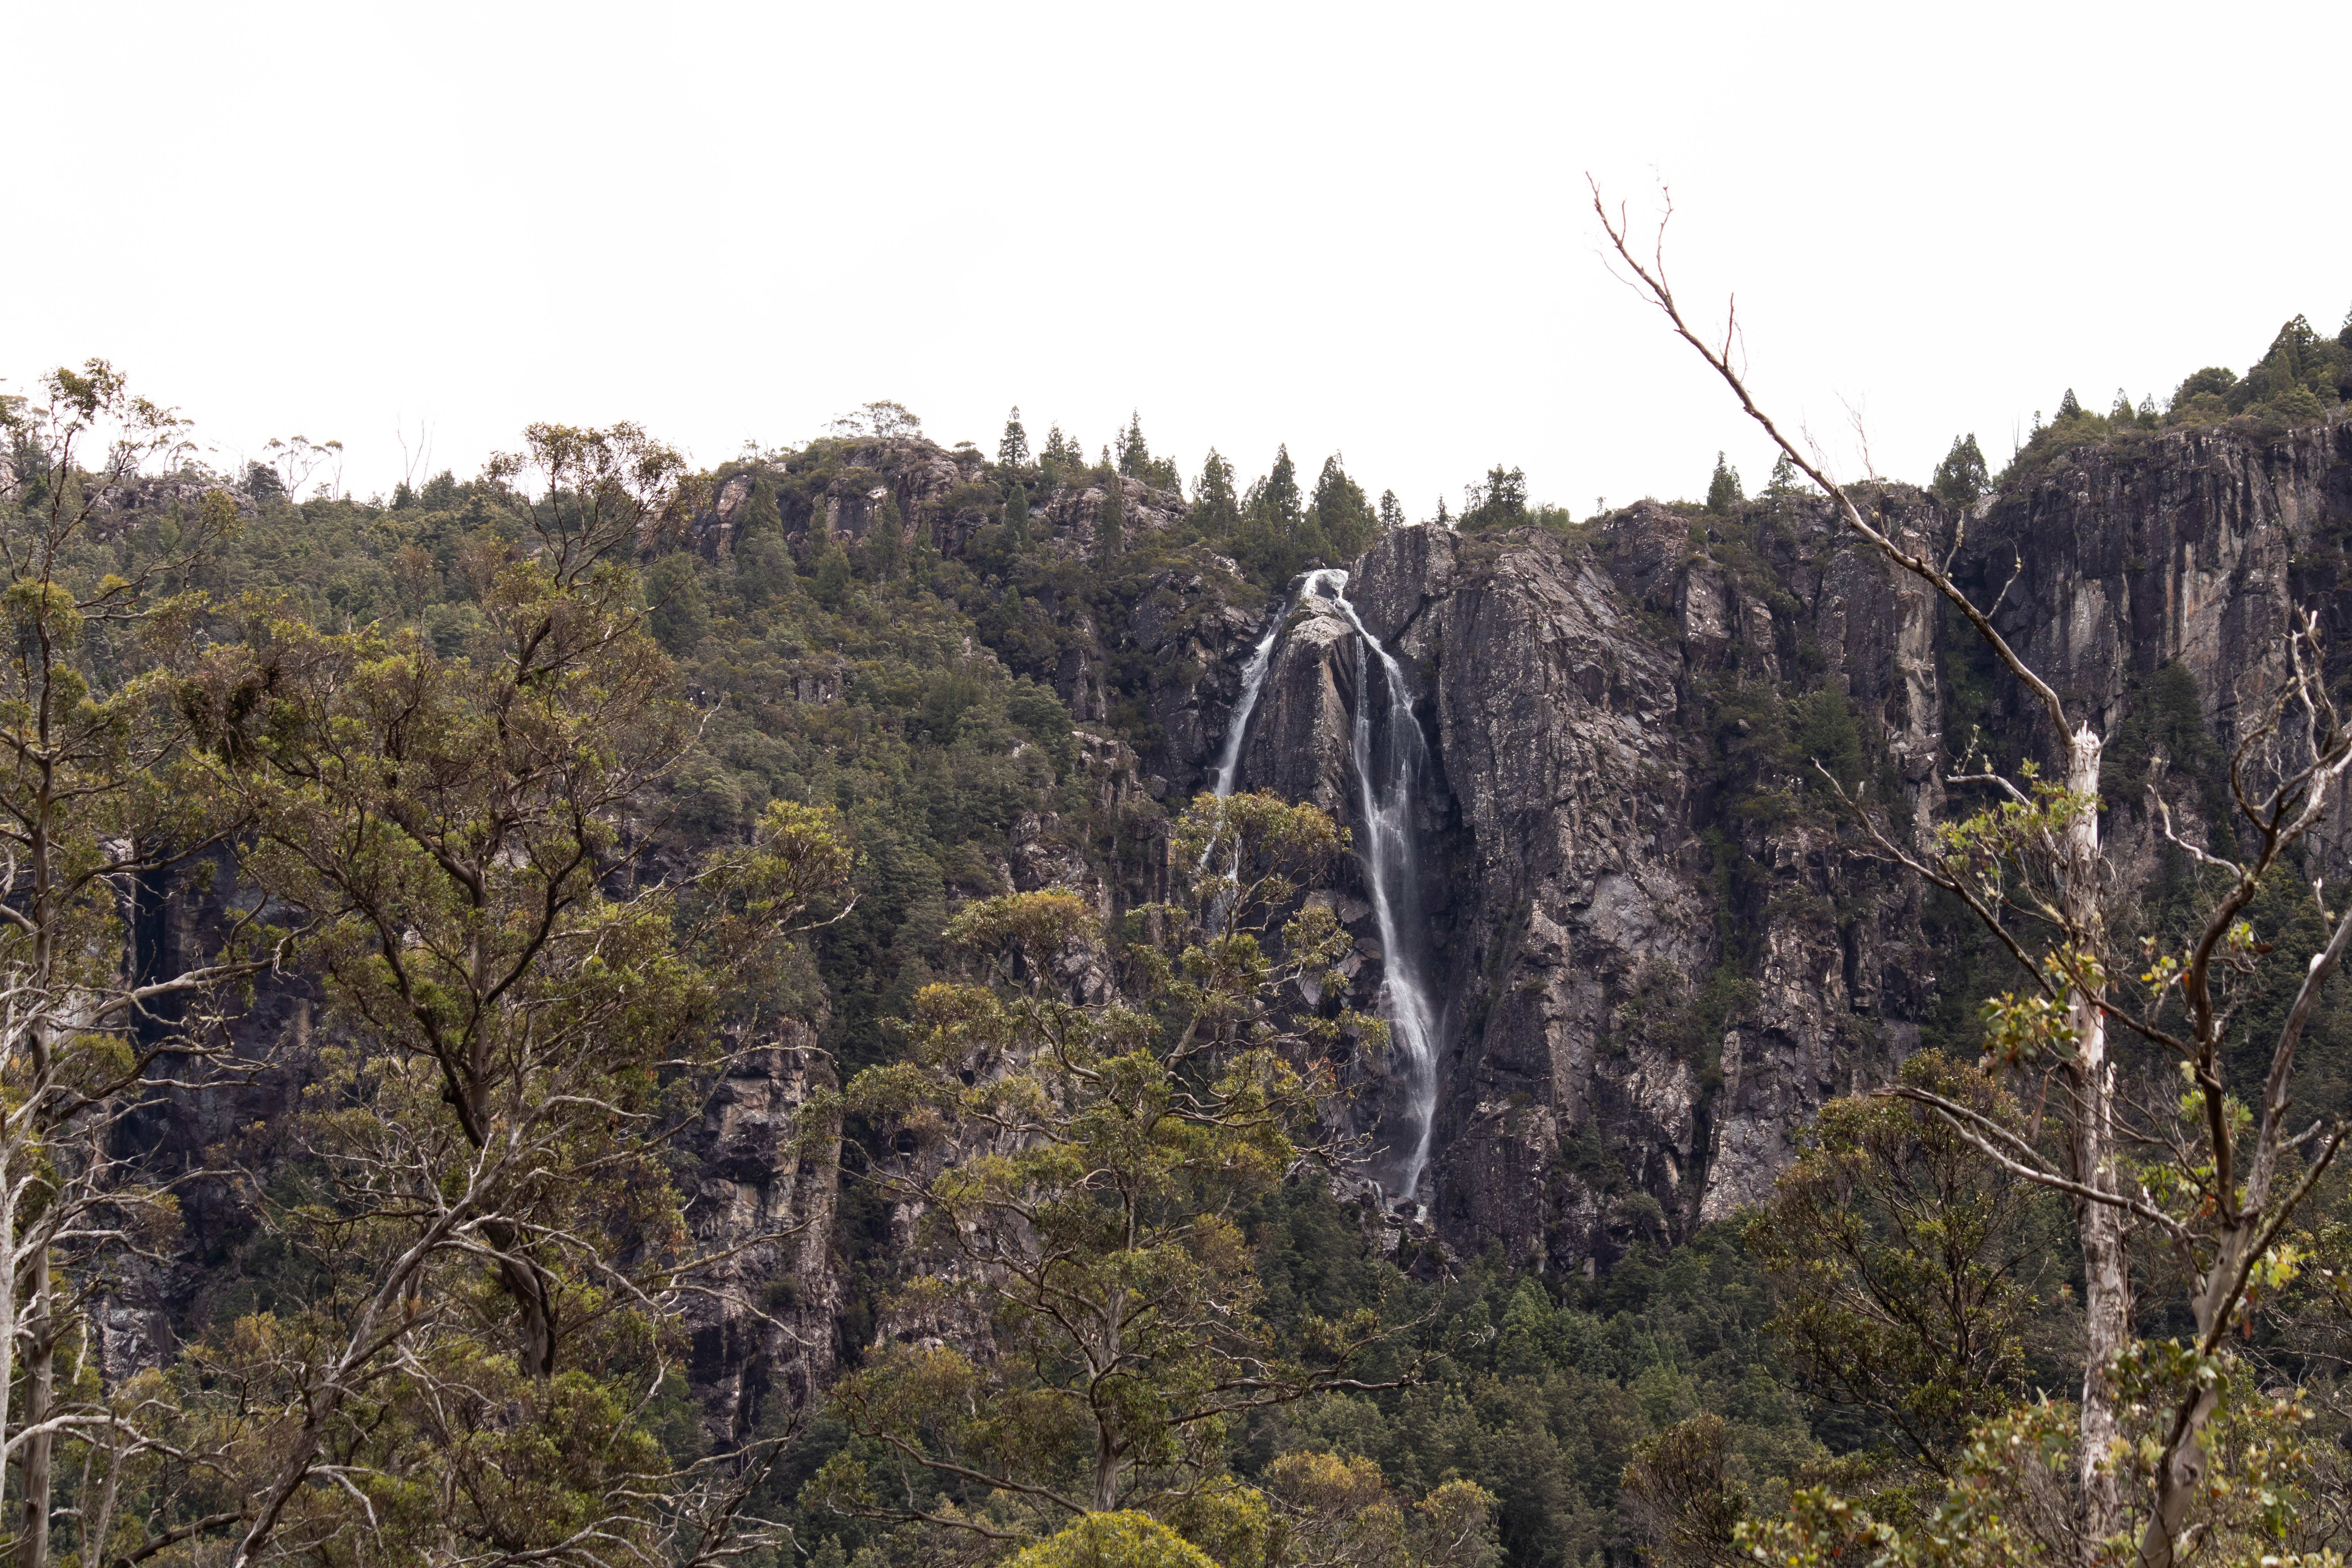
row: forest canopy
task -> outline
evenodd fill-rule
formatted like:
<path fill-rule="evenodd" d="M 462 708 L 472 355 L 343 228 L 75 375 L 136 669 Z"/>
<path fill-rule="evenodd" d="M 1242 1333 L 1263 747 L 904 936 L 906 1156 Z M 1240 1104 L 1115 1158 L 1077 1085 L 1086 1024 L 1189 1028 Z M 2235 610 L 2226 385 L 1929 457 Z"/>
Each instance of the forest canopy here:
<path fill-rule="evenodd" d="M 1365 953 L 1343 924 L 1356 845 L 1331 812 L 1260 794 L 1190 798 L 1162 773 L 1190 683 L 1252 643 L 1304 569 L 1353 563 L 1409 519 L 1333 454 L 1244 472 L 1213 448 L 1189 478 L 1131 416 L 1097 450 L 1013 412 L 992 452 L 936 445 L 903 405 L 873 402 L 809 441 L 703 468 L 644 428 L 535 426 L 476 475 L 414 475 L 375 500 L 341 493 L 335 442 L 287 437 L 234 474 L 197 464 L 183 420 L 97 362 L 6 401 L 0 688 L 0 965 L 8 1092 L 0 1105 L 0 1344 L 9 1549 L 22 1566 L 272 1562 L 521 1563 L 1445 1565 L 1817 1562 L 1946 1532 L 1995 1546 L 1916 1549 L 1919 1561 L 2035 1561 L 2062 1530 L 1995 1538 L 1986 1521 L 2056 1507 L 2001 1456 L 2066 1469 L 2086 1291 L 2066 1203 L 2013 1183 L 1985 1149 L 2030 1149 L 2049 1108 L 2025 1089 L 2083 1037 L 2051 998 L 2080 985 L 2090 939 L 2023 947 L 2042 992 L 1994 986 L 2011 924 L 1961 935 L 1968 900 L 2028 898 L 2070 813 L 2231 815 L 2236 780 L 2182 667 L 2137 673 L 2092 796 L 2024 773 L 2011 803 L 1931 826 L 1930 921 L 1973 993 L 1944 999 L 1886 1086 L 1831 1100 L 1767 1203 L 1703 1225 L 1632 1176 L 1585 1120 L 1536 1179 L 1588 1204 L 1613 1247 L 1580 1272 L 1449 1246 L 1349 1184 L 1345 1112 L 1386 1032 L 1339 1002 Z M 2256 1247 L 2220 1331 L 2191 1312 L 2230 1179 L 2134 1166 L 2179 1257 L 2147 1267 L 2148 1337 L 2127 1347 L 2124 1468 L 2169 1451 L 2150 1409 L 2210 1387 L 2216 1493 L 2198 1506 L 2217 1552 L 2341 1548 L 2347 1202 L 2342 1175 L 2294 1153 L 2310 1203 Z M 1720 784 L 1685 854 L 1712 897 L 1712 968 L 1647 967 L 1612 1005 L 1612 1049 L 1655 1051 L 1712 1107 L 1771 959 L 1733 912 L 1764 895 L 1763 835 L 1861 843 L 1841 803 L 1896 798 L 1903 765 L 1811 643 L 1769 630 L 1693 665 L 1683 699 Z M 1951 517 L 2078 447 L 2214 426 L 2258 442 L 2335 416 L 2352 392 L 2352 320 L 2332 339 L 2296 317 L 2242 375 L 2215 367 L 2099 413 L 2068 394 L 1999 476 L 1963 435 L 1911 500 Z M 2335 1114 L 2352 1075 L 2352 1013 L 2261 958 L 2327 946 L 2326 892 L 2263 858 L 2218 942 L 2233 1018 L 2307 1039 L 2293 1089 Z M 1701 499 L 1664 509 L 1680 563 L 1715 573 L 1748 626 L 1790 621 L 1789 521 L 1820 500 L 1785 458 L 1757 489 L 1717 451 Z M 1598 534 L 1497 460 L 1434 516 L 1471 547 L 1588 548 Z M 2128 917 L 2158 1016 L 2228 843 L 2168 852 Z M 1952 745 L 1997 709 L 1983 668 L 1963 664 L 1947 698 Z M 1815 915 L 1858 950 L 1854 914 L 1823 894 Z M 725 1210 L 755 1170 L 767 1210 Z"/>

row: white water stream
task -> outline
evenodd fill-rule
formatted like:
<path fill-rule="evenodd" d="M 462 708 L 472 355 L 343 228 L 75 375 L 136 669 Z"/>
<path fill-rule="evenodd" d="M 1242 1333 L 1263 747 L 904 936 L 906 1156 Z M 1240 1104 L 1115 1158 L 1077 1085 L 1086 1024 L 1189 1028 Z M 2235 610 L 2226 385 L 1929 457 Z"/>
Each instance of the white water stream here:
<path fill-rule="evenodd" d="M 1396 1179 L 1391 1197 L 1415 1201 L 1430 1152 L 1436 1095 L 1435 1068 L 1439 1005 L 1430 986 L 1426 921 L 1420 911 L 1411 816 L 1427 751 L 1397 661 L 1365 626 L 1345 594 L 1348 573 L 1328 568 L 1307 574 L 1298 592 L 1330 600 L 1356 631 L 1356 699 L 1352 719 L 1352 758 L 1359 783 L 1361 855 L 1381 941 L 1383 979 L 1381 1008 L 1390 1024 L 1391 1059 L 1399 1064 L 1412 1123 L 1410 1148 L 1389 1151 Z M 1244 666 L 1241 689 L 1213 776 L 1213 789 L 1220 798 L 1234 793 L 1247 731 L 1293 602 L 1286 598 Z M 1370 662 L 1378 659 L 1389 703 L 1385 758 L 1376 757 Z"/>
<path fill-rule="evenodd" d="M 1258 700 L 1274 652 L 1288 616 L 1290 602 L 1286 597 L 1280 603 L 1243 670 L 1242 687 L 1213 773 L 1213 791 L 1220 799 L 1231 796 L 1237 780 L 1241 755 L 1250 718 Z"/>
<path fill-rule="evenodd" d="M 1309 574 L 1302 591 L 1330 598 L 1357 633 L 1353 759 L 1359 784 L 1362 858 L 1379 931 L 1383 962 L 1382 1008 L 1391 1027 L 1391 1052 L 1402 1067 L 1413 1123 L 1410 1151 L 1391 1151 L 1398 1168 L 1392 1196 L 1414 1201 L 1430 1154 L 1436 1095 L 1435 1068 L 1439 1005 L 1428 980 L 1427 924 L 1420 910 L 1412 818 L 1420 776 L 1427 763 L 1425 746 L 1399 663 L 1364 625 L 1345 593 L 1348 573 L 1328 568 Z M 1385 762 L 1375 754 L 1370 663 L 1378 660 L 1389 700 Z"/>

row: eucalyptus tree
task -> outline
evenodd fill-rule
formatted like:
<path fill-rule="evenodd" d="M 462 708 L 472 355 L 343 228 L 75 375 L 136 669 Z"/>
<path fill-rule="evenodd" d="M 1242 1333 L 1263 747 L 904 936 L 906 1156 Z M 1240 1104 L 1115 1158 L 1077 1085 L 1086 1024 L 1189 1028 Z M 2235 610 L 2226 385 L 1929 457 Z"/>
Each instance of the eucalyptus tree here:
<path fill-rule="evenodd" d="M 862 1071 L 842 1095 L 842 1110 L 876 1127 L 895 1152 L 871 1172 L 929 1260 L 886 1309 L 887 1337 L 835 1391 L 834 1408 L 858 1440 L 826 1464 L 814 1495 L 845 1511 L 1021 1540 L 1085 1514 L 1129 1508 L 1165 1512 L 1220 1485 L 1228 1427 L 1246 1410 L 1355 1383 L 1351 1369 L 1385 1331 L 1371 1313 L 1309 1325 L 1305 1346 L 1284 1350 L 1259 1317 L 1251 1248 L 1235 1220 L 1244 1205 L 1293 1173 L 1321 1171 L 1343 1152 L 1328 1114 L 1339 1090 L 1333 1054 L 1345 1032 L 1378 1041 L 1376 1021 L 1286 1004 L 1304 992 L 1338 996 L 1348 937 L 1327 903 L 1302 898 L 1345 838 L 1322 812 L 1261 795 L 1202 796 L 1189 808 L 1171 844 L 1171 864 L 1197 869 L 1179 898 L 1138 912 L 1121 994 L 1104 984 L 1114 956 L 1092 904 L 1065 889 L 1006 895 L 972 903 L 948 928 L 971 967 L 916 996 L 908 1061 Z"/>
<path fill-rule="evenodd" d="M 370 627 L 336 636 L 252 605 L 243 637 L 205 671 L 215 747 L 234 759 L 252 825 L 242 872 L 269 900 L 310 921 L 299 953 L 325 981 L 330 1012 L 304 1102 L 254 1156 L 247 1193 L 259 1225 L 299 1268 L 280 1300 L 193 1346 L 183 1369 L 187 1447 L 210 1452 L 215 1527 L 231 1563 L 318 1553 L 587 1563 L 737 1550 L 729 1526 L 744 1485 L 705 1486 L 650 1436 L 649 1412 L 678 1350 L 679 1301 L 702 1268 L 671 1171 L 673 1134 L 700 1110 L 696 1089 L 732 1050 L 757 1045 L 759 977 L 818 903 L 841 906 L 852 854 L 834 810 L 775 802 L 745 841 L 658 863 L 661 780 L 694 742 L 698 725 L 652 636 L 634 559 L 699 504 L 698 486 L 679 454 L 635 430 L 532 426 L 526 452 L 492 462 L 524 541 L 488 577 L 478 640 L 447 657 L 414 634 Z M 740 1475 L 763 1456 L 716 1456 Z"/>
<path fill-rule="evenodd" d="M 270 944 L 249 916 L 231 914 L 211 955 L 186 966 L 169 952 L 134 951 L 127 919 L 153 905 L 174 877 L 195 882 L 236 820 L 181 696 L 202 596 L 184 586 L 209 549 L 238 526 L 235 500 L 186 470 L 187 425 L 172 410 L 133 393 L 121 373 L 99 360 L 47 375 L 35 397 L 0 395 L 0 1463 L 14 1467 L 21 1509 L 14 1560 L 26 1568 L 48 1561 L 58 1445 L 117 1456 L 148 1440 L 126 1430 L 122 1411 L 88 1381 L 60 1388 L 59 1352 L 89 1343 L 90 1307 L 116 1289 L 125 1266 L 160 1255 L 172 1232 L 173 1179 L 124 1160 L 117 1132 L 125 1115 L 161 1096 L 236 1079 L 241 1063 L 222 1026 L 236 984 L 271 960 Z M 141 521 L 129 504 L 162 486 L 169 515 Z"/>

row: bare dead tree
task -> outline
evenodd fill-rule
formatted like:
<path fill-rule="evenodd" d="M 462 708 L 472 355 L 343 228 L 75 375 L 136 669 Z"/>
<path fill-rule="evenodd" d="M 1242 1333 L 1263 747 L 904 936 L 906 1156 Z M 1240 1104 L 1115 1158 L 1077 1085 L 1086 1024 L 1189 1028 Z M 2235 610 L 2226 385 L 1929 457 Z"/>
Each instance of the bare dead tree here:
<path fill-rule="evenodd" d="M 2086 1566 L 2137 1516 L 2139 1563 L 2169 1568 L 2210 1460 L 2204 1441 L 2220 1397 L 2211 1371 L 2227 1332 L 2245 1321 L 2251 1285 L 2284 1267 L 2276 1249 L 2284 1228 L 2342 1144 L 2343 1122 L 2293 1127 L 2291 1088 L 2299 1041 L 2321 991 L 2352 942 L 2352 907 L 2331 920 L 2332 936 L 2306 964 L 2250 1118 L 2241 1118 L 2227 1082 L 2222 1048 L 2232 1024 L 2231 983 L 2252 974 L 2262 952 L 2243 917 L 2262 884 L 2326 816 L 2352 761 L 2352 736 L 2326 689 L 2316 617 L 2296 615 L 2279 651 L 2284 672 L 2235 748 L 2229 776 L 2242 837 L 2201 847 L 2180 838 L 2158 797 L 2162 834 L 2220 884 L 2183 953 L 2116 953 L 2102 904 L 2112 874 L 2099 839 L 2101 733 L 2069 716 L 2059 695 L 2002 634 L 1954 577 L 1966 519 L 1941 560 L 1873 524 L 1808 441 L 1803 450 L 1757 402 L 1735 357 L 1742 342 L 1734 299 L 1717 337 L 1695 331 L 1669 284 L 1664 253 L 1670 197 L 1648 256 L 1637 254 L 1623 205 L 1612 213 L 1594 183 L 1593 206 L 1628 283 L 1662 313 L 1792 464 L 1826 494 L 1844 528 L 1951 605 L 2031 697 L 2047 742 L 2063 761 L 2058 783 L 2026 769 L 2014 780 L 1985 765 L 1943 781 L 1992 791 L 1992 807 L 1907 845 L 1830 780 L 1880 852 L 1959 899 L 2029 976 L 2028 993 L 1988 1005 L 1991 1054 L 2056 1089 L 2057 1152 L 1945 1098 L 1912 1087 L 1892 1091 L 1929 1105 L 2001 1170 L 2064 1194 L 2073 1213 L 2084 1269 L 2086 1336 L 2077 1459 L 2077 1541 Z M 2163 1386 L 2169 1414 L 2158 1425 L 2158 1458 L 2126 1495 L 2117 1375 L 2134 1352 L 2126 1238 L 2136 1226 L 2160 1239 L 2187 1278 L 2197 1336 Z M 2107 1033 L 2110 1021 L 2178 1058 L 2195 1114 L 2187 1118 L 2122 1096 Z M 2156 1184 L 2129 1173 L 2126 1145 L 2157 1149 L 2166 1175 Z M 2006 918 L 2020 913 L 2042 925 L 2047 945 L 2031 952 Z M 2116 977 L 2146 965 L 2135 988 Z"/>

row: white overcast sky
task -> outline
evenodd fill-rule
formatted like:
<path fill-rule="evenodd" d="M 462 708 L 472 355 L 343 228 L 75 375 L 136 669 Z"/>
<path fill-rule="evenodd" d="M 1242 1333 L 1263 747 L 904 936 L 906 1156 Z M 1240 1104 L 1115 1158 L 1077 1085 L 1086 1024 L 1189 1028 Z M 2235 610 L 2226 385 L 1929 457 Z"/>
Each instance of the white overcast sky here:
<path fill-rule="evenodd" d="M 343 440 L 352 490 L 388 489 L 429 426 L 432 467 L 468 472 L 530 420 L 638 420 L 714 464 L 751 440 L 797 445 L 858 402 L 897 398 L 938 438 L 993 445 L 1009 404 L 1097 447 L 1133 409 L 1190 478 L 1213 442 L 1251 476 L 1283 441 L 1308 469 L 1335 448 L 1371 491 L 1393 486 L 1418 517 L 1496 461 L 1525 467 L 1535 495 L 1574 506 L 1699 493 L 1719 447 L 1758 484 L 1769 458 L 1696 361 L 1601 266 L 1584 174 L 1650 216 L 1662 176 L 1678 205 L 1669 256 L 1685 299 L 1715 310 L 1737 289 L 1758 387 L 1858 468 L 1844 407 L 1861 408 L 1883 473 L 1923 479 L 1958 431 L 1976 431 L 1997 468 L 2037 408 L 2166 392 L 2190 368 L 2247 364 L 2295 312 L 2332 333 L 2352 304 L 2352 208 L 2341 159 L 2352 5 L 209 5 L 0 0 L 14 155 L 0 281 L 0 375 L 18 392 L 46 365 L 102 354 L 190 416 L 226 464 L 276 435 Z"/>

